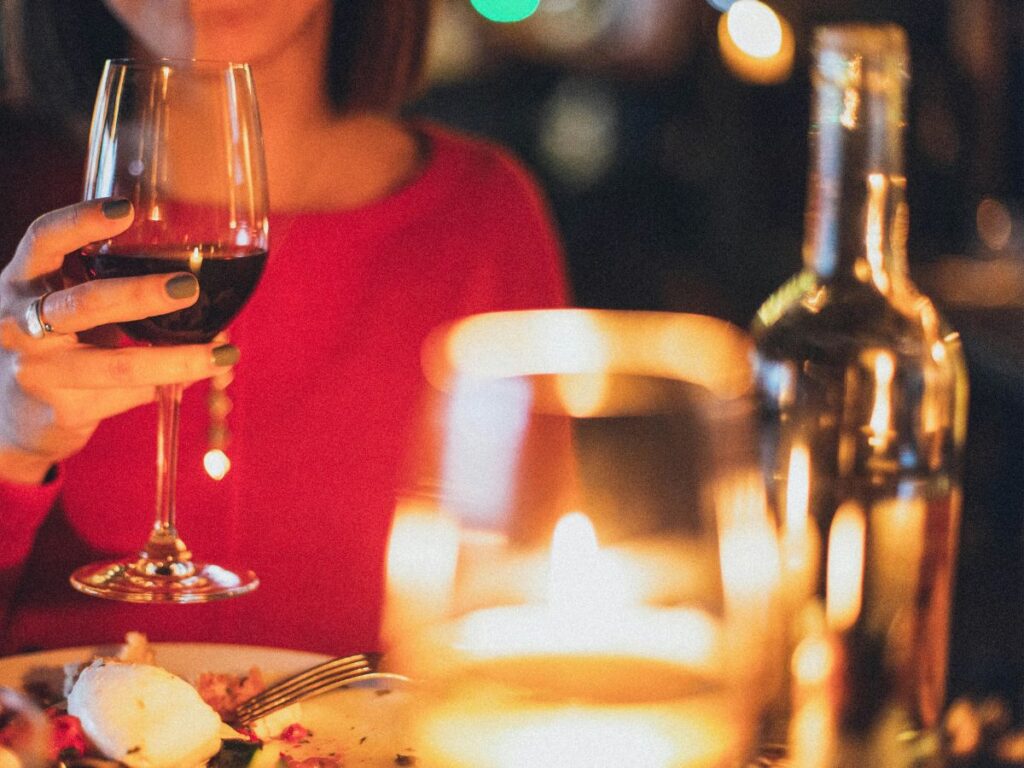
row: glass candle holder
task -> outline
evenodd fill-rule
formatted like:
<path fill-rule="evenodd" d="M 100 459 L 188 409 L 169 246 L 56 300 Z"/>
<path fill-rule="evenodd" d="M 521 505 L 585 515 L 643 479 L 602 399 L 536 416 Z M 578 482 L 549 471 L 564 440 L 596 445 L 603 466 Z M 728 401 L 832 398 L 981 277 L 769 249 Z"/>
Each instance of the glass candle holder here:
<path fill-rule="evenodd" d="M 451 768 L 519 768 L 526 765 L 659 767 L 739 765 L 753 744 L 762 703 L 770 692 L 779 558 L 773 526 L 768 518 L 753 432 L 748 338 L 724 322 L 694 315 L 577 310 L 481 314 L 436 331 L 423 352 L 430 388 L 389 542 L 385 634 L 392 666 L 422 682 L 410 718 L 411 735 L 424 765 Z"/>

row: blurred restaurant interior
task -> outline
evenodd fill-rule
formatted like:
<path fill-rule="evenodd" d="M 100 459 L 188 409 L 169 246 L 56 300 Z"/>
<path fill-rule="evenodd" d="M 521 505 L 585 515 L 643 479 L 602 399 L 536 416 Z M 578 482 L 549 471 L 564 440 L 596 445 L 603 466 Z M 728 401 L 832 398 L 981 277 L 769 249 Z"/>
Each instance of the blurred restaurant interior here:
<path fill-rule="evenodd" d="M 912 56 L 906 153 L 911 219 L 909 251 L 913 276 L 964 337 L 972 388 L 963 520 L 951 653 L 950 696 L 996 694 L 1019 706 L 1024 668 L 1024 546 L 1021 522 L 1024 503 L 1024 176 L 1024 6 L 1015 0 L 769 0 L 775 16 L 749 22 L 754 53 L 762 24 L 777 24 L 779 43 L 762 59 L 744 52 L 743 25 L 727 25 L 727 0 L 545 0 L 521 23 L 491 23 L 466 0 L 444 2 L 436 24 L 432 83 L 413 110 L 510 145 L 541 179 L 563 236 L 576 302 L 584 306 L 698 312 L 748 325 L 761 301 L 800 266 L 807 164 L 810 35 L 818 24 L 845 21 L 893 21 L 907 29 Z"/>
<path fill-rule="evenodd" d="M 964 510 L 952 643 L 950 695 L 997 694 L 1020 708 L 1024 683 L 1024 307 L 1024 4 L 1018 0 L 766 0 L 769 7 L 743 0 L 730 25 L 728 0 L 443 0 L 439 0 L 428 81 L 409 111 L 495 140 L 511 148 L 541 180 L 563 238 L 576 303 L 582 306 L 698 312 L 747 326 L 760 302 L 799 268 L 806 186 L 810 35 L 817 24 L 847 20 L 892 20 L 907 29 L 912 53 L 910 116 L 906 139 L 911 225 L 909 250 L 914 277 L 964 336 L 972 389 Z M 48 146 L 46 116 L 18 114 L 11 106 L 0 106 L 0 209 L 7 220 L 0 242 L 4 255 L 13 251 L 12 237 L 41 212 L 78 198 L 79 179 L 53 185 L 47 199 L 19 197 L 20 179 L 56 175 L 39 166 L 37 147 Z M 18 90 L 16 74 L 6 71 L 1 85 L 8 98 Z M 497 22 L 485 17 L 505 13 L 524 16 L 521 21 Z"/>

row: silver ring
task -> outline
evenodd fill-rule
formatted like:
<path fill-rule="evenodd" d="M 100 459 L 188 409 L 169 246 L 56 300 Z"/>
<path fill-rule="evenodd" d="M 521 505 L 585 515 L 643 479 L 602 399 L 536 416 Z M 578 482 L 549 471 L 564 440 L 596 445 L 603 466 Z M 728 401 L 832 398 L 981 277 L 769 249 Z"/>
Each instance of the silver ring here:
<path fill-rule="evenodd" d="M 43 310 L 43 303 L 50 292 L 47 292 L 42 295 L 31 302 L 26 309 L 24 317 L 25 321 L 25 326 L 29 336 L 35 339 L 42 339 L 46 334 L 55 332 L 52 326 L 46 319 Z"/>

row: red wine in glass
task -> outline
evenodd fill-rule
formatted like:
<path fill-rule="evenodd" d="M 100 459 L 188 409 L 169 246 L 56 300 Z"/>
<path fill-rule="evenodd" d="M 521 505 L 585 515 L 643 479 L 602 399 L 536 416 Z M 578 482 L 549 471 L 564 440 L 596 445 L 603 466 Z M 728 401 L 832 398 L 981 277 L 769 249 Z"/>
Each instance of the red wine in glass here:
<path fill-rule="evenodd" d="M 121 324 L 122 330 L 132 339 L 157 345 L 198 344 L 210 341 L 227 326 L 242 308 L 254 290 L 262 274 L 267 257 L 266 251 L 256 248 L 235 246 L 227 248 L 211 244 L 199 244 L 192 246 L 106 246 L 100 249 L 86 248 L 79 253 L 89 279 L 132 277 L 154 274 L 189 272 L 197 278 L 199 285 L 199 297 L 193 305 L 170 313 Z"/>

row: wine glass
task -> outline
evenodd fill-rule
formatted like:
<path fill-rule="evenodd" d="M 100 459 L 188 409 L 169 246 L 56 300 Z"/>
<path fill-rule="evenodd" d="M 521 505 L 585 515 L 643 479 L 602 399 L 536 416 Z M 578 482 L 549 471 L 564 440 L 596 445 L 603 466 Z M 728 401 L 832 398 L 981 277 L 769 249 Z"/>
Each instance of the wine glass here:
<path fill-rule="evenodd" d="M 420 681 L 409 715 L 411 738 L 424 762 L 455 768 L 515 768 L 532 764 L 584 768 L 628 765 L 634 768 L 715 768 L 742 764 L 754 747 L 763 704 L 773 689 L 778 551 L 757 458 L 747 337 L 726 322 L 694 315 L 569 309 L 494 313 L 468 317 L 434 333 L 423 354 L 428 382 L 388 545 L 384 637 L 390 666 Z"/>
<path fill-rule="evenodd" d="M 106 63 L 98 91 L 90 134 L 84 198 L 125 197 L 133 203 L 135 216 L 132 226 L 118 237 L 90 244 L 78 254 L 90 280 L 188 271 L 198 279 L 200 296 L 190 308 L 121 325 L 123 332 L 135 342 L 156 345 L 208 343 L 234 319 L 257 285 L 267 258 L 268 239 L 266 175 L 258 110 L 251 71 L 247 64 L 173 60 L 111 60 Z M 156 502 L 156 520 L 139 556 L 84 566 L 72 573 L 71 584 L 88 595 L 133 602 L 202 602 L 244 594 L 259 586 L 253 571 L 234 573 L 219 566 L 194 560 L 178 533 L 175 522 L 175 484 L 181 383 L 159 387 Z"/>

